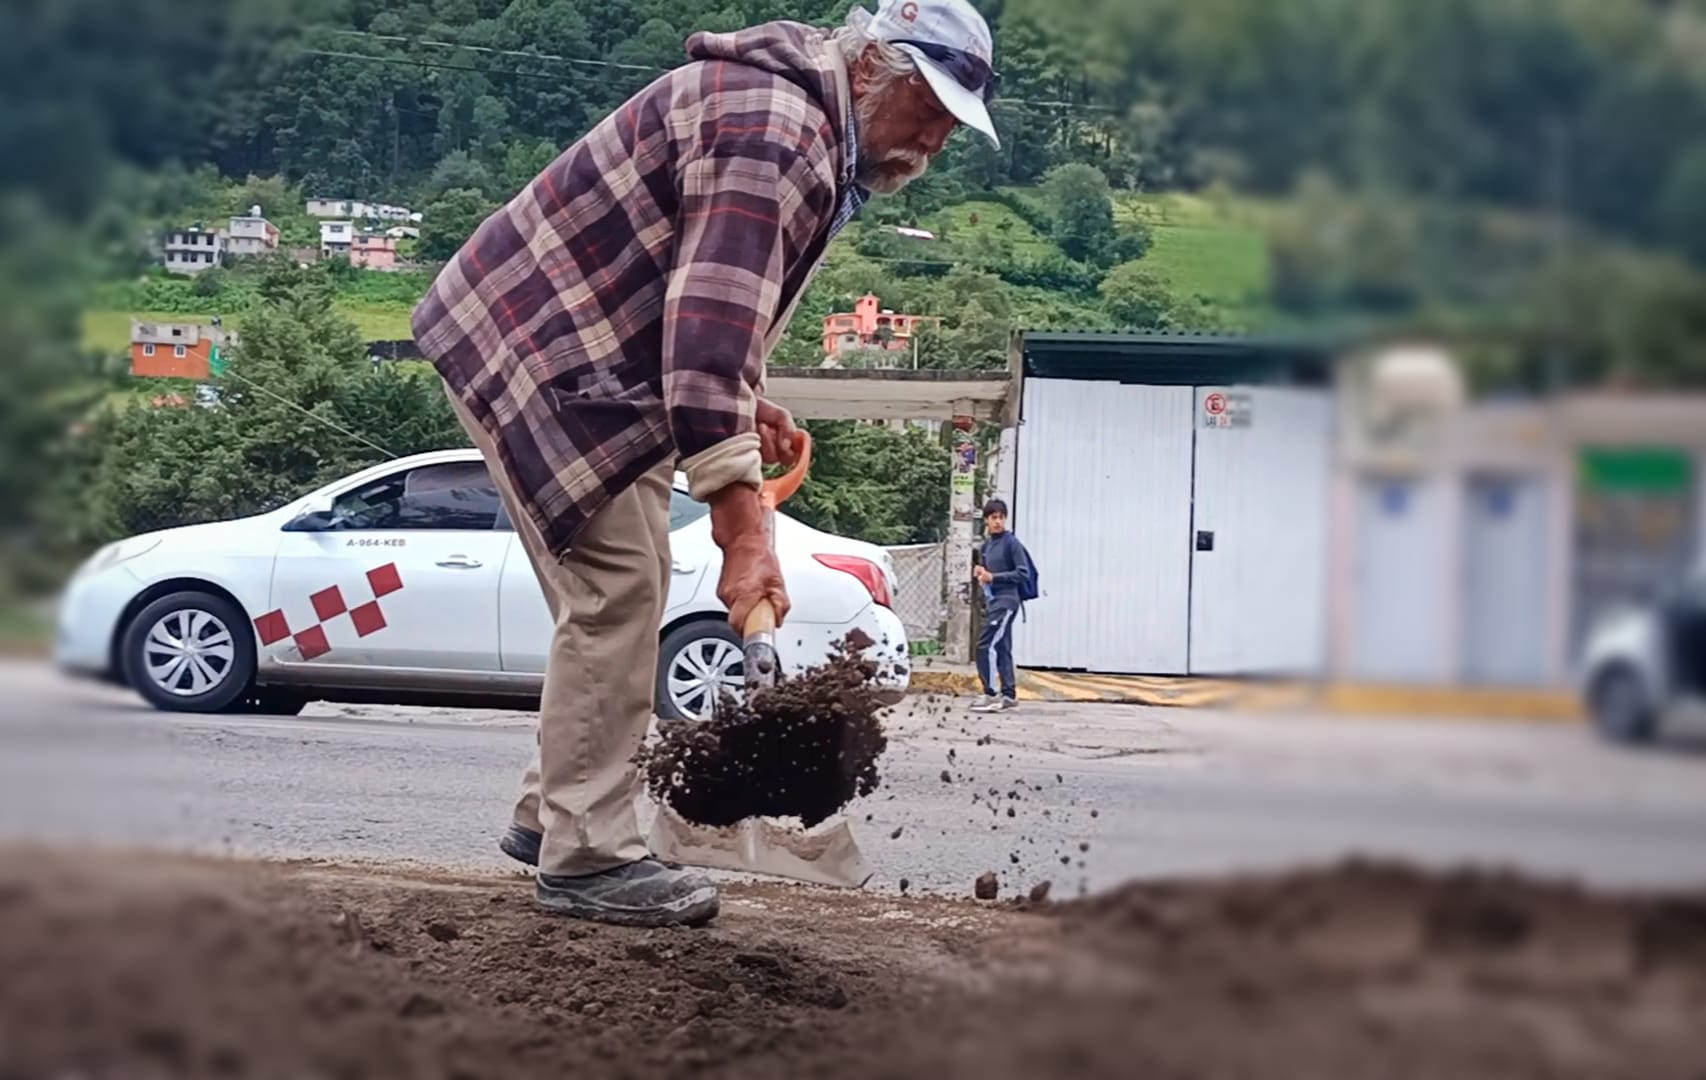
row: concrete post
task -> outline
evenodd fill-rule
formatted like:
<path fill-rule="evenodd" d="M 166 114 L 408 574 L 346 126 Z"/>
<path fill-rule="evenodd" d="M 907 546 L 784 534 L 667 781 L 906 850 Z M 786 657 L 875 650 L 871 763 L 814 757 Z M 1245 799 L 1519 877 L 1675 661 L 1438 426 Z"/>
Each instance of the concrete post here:
<path fill-rule="evenodd" d="M 972 558 L 976 540 L 975 482 L 979 466 L 977 446 L 972 438 L 974 405 L 970 400 L 955 401 L 954 446 L 950 525 L 944 563 L 947 620 L 944 647 L 945 657 L 952 662 L 967 663 L 972 660 L 973 630 Z"/>

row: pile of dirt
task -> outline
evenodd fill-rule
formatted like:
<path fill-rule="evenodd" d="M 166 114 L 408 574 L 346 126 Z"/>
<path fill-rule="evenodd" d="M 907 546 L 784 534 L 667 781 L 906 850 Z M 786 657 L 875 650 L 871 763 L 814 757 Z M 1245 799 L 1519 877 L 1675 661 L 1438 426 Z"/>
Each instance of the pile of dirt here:
<path fill-rule="evenodd" d="M 762 886 L 729 887 L 723 917 L 707 931 L 642 931 L 581 924 L 536 913 L 527 882 L 347 868 L 0 852 L 0 1077 L 528 1077 L 546 1075 L 868 1078 L 872 1076 L 1087 1077 L 1570 1077 L 1701 1080 L 1700 1017 L 1706 1014 L 1706 897 L 1609 898 L 1492 875 L 1435 876 L 1369 865 L 1246 881 L 1147 885 L 1025 914 L 999 906 Z"/>
<path fill-rule="evenodd" d="M 866 654 L 876 643 L 858 631 L 834 648 L 829 663 L 751 695 L 744 702 L 725 695 L 708 723 L 670 727 L 636 759 L 649 792 L 690 823 L 719 828 L 755 818 L 798 818 L 810 829 L 837 814 L 857 798 L 871 795 L 880 784 L 878 761 L 888 745 L 879 716 L 885 707 L 877 680 L 882 666 Z"/>

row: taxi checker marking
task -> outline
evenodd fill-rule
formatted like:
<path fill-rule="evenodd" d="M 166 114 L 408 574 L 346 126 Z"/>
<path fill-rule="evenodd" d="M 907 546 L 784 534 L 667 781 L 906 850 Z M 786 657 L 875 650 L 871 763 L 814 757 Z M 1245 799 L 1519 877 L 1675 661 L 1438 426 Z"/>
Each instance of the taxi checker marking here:
<path fill-rule="evenodd" d="M 304 661 L 311 661 L 332 652 L 324 626 L 332 620 L 347 613 L 360 639 L 386 629 L 387 624 L 379 599 L 403 589 L 403 583 L 395 563 L 371 569 L 366 575 L 375 599 L 353 609 L 349 608 L 339 587 L 335 585 L 314 594 L 309 598 L 319 622 L 307 629 L 293 633 L 281 608 L 253 620 L 262 645 L 269 647 L 292 637 Z"/>

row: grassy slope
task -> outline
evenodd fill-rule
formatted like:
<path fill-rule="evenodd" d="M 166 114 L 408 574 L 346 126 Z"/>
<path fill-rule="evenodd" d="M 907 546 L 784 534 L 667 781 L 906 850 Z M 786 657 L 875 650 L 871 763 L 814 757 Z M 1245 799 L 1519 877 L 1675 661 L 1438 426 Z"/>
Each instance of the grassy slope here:
<path fill-rule="evenodd" d="M 105 310 L 91 310 L 83 314 L 83 341 L 86 347 L 107 351 L 122 351 L 128 347 L 131 319 L 206 323 L 211 316 L 176 313 L 132 312 Z M 412 337 L 409 309 L 355 304 L 341 300 L 334 305 L 338 311 L 355 323 L 365 340 L 405 340 Z M 239 314 L 226 318 L 227 325 L 240 331 L 243 317 Z"/>
<path fill-rule="evenodd" d="M 1181 194 L 1127 196 L 1116 201 L 1117 222 L 1145 221 L 1152 231 L 1153 245 L 1144 260 L 1181 297 L 1203 296 L 1241 321 L 1260 320 L 1268 284 L 1268 258 L 1265 237 L 1252 209 L 1238 202 L 1219 206 L 1204 198 Z"/>
<path fill-rule="evenodd" d="M 1116 201 L 1116 219 L 1123 223 L 1141 219 L 1150 225 L 1155 241 L 1145 260 L 1181 297 L 1204 296 L 1242 323 L 1262 321 L 1267 274 L 1265 244 L 1255 206 L 1236 201 L 1221 206 L 1195 195 L 1121 195 Z M 367 275 L 346 287 L 335 306 L 356 324 L 364 339 L 398 340 L 410 337 L 409 313 L 416 290 L 426 286 L 413 275 Z M 964 243 L 980 233 L 1003 239 L 1028 255 L 1039 257 L 1054 249 L 1054 244 L 1002 204 L 974 199 L 939 212 L 927 225 L 941 231 L 954 243 Z M 205 321 L 211 314 L 193 315 L 101 308 L 85 313 L 83 338 L 87 347 L 122 351 L 129 341 L 129 320 L 134 317 L 171 321 Z M 1065 304 L 1041 290 L 1015 289 L 1016 309 L 1051 325 L 1077 317 L 1076 305 Z M 230 315 L 227 323 L 241 330 L 242 314 Z M 1085 324 L 1095 324 L 1094 311 L 1083 311 Z"/>

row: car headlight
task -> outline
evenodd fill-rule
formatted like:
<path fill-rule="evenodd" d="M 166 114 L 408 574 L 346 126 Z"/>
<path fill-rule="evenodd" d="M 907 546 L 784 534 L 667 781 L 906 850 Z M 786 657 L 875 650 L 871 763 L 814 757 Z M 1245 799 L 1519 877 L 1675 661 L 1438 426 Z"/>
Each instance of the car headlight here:
<path fill-rule="evenodd" d="M 80 578 L 107 570 L 141 556 L 155 549 L 163 540 L 157 536 L 144 536 L 115 542 L 101 549 L 81 567 L 76 576 Z"/>

